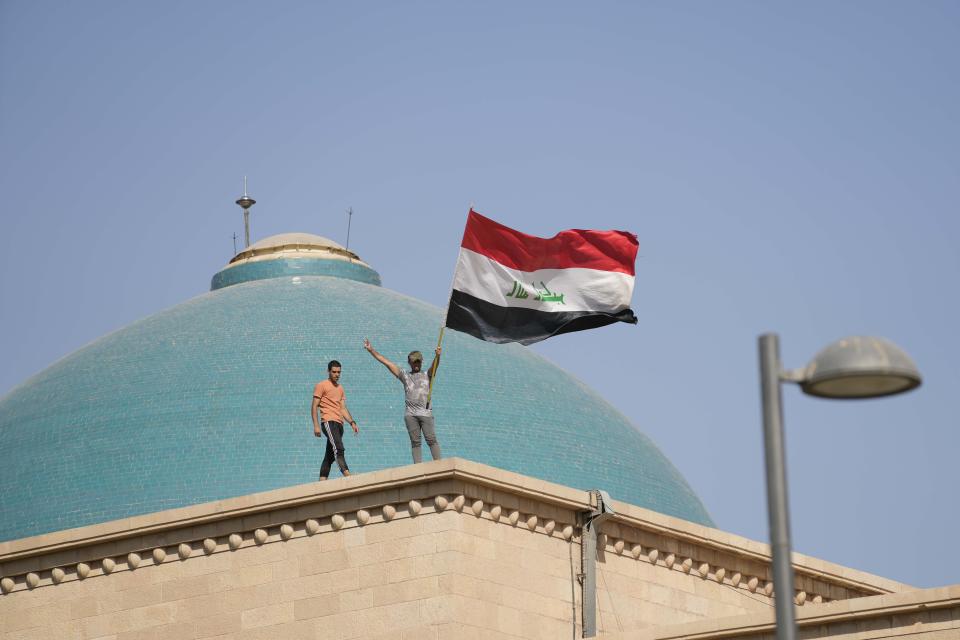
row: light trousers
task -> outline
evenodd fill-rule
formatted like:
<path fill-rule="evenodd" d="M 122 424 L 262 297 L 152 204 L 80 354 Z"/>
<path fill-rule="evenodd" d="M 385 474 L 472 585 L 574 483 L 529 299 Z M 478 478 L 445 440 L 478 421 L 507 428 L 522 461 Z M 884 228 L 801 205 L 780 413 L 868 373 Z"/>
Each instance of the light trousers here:
<path fill-rule="evenodd" d="M 441 459 L 441 453 L 439 444 L 436 437 L 434 418 L 431 416 L 417 416 L 408 414 L 404 416 L 404 421 L 407 428 L 411 443 L 412 453 L 414 463 L 420 463 L 422 460 L 421 443 L 421 432 L 428 445 L 433 459 L 437 460 Z"/>

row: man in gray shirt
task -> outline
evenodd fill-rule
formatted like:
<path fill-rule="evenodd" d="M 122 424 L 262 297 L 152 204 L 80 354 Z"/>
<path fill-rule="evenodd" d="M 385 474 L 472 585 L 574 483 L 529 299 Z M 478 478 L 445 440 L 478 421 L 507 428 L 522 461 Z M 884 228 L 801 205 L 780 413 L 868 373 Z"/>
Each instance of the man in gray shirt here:
<path fill-rule="evenodd" d="M 435 353 L 435 357 L 428 372 L 422 372 L 423 355 L 418 351 L 413 351 L 408 356 L 409 372 L 404 371 L 373 348 L 369 340 L 365 338 L 364 347 L 373 357 L 387 367 L 390 372 L 401 381 L 405 390 L 405 410 L 404 421 L 410 438 L 414 463 L 422 462 L 421 443 L 421 434 L 428 444 L 433 460 L 441 459 L 440 447 L 436 437 L 434 419 L 432 410 L 427 404 L 430 382 L 439 365 L 441 349 L 438 345 Z"/>

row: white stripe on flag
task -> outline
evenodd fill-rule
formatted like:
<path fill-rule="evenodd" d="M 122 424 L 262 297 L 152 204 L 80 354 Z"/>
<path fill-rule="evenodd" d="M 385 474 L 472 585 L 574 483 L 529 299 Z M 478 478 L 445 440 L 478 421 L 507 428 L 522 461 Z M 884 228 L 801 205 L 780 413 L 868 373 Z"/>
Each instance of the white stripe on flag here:
<path fill-rule="evenodd" d="M 567 312 L 590 311 L 615 313 L 630 306 L 635 277 L 624 273 L 583 268 L 545 269 L 528 273 L 509 268 L 485 256 L 465 248 L 461 248 L 454 280 L 453 288 L 499 306 L 526 308 L 550 312 Z M 558 296 L 562 294 L 564 303 L 549 301 L 550 296 Z M 536 299 L 546 293 L 547 300 Z M 522 291 L 519 298 L 515 295 Z"/>

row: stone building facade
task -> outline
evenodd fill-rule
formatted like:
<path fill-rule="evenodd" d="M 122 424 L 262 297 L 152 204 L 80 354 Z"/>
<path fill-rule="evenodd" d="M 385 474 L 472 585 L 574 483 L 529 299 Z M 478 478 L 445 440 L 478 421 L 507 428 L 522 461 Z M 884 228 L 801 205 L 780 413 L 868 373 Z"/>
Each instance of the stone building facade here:
<path fill-rule="evenodd" d="M 303 639 L 580 638 L 582 601 L 579 515 L 592 509 L 590 493 L 454 458 L 240 497 L 0 543 L 0 639 L 5 640 L 49 639 Z M 654 640 L 773 637 L 772 579 L 768 546 L 720 531 L 623 503 L 613 503 L 617 514 L 603 525 L 597 556 L 598 637 Z M 923 590 L 797 554 L 795 599 L 803 638 L 954 640 L 960 636 L 960 587 Z"/>

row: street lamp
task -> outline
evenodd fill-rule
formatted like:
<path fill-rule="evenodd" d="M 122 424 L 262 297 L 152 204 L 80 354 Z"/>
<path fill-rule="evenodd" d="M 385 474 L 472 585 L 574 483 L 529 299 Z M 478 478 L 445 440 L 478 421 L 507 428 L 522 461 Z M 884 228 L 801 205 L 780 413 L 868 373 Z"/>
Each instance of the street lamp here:
<path fill-rule="evenodd" d="M 920 386 L 922 378 L 915 364 L 905 352 L 888 340 L 874 337 L 849 337 L 838 341 L 821 350 L 805 368 L 796 370 L 783 370 L 780 363 L 779 337 L 769 332 L 758 337 L 769 521 L 775 593 L 776 633 L 777 640 L 796 640 L 797 636 L 793 603 L 794 577 L 791 558 L 783 425 L 781 382 L 795 382 L 807 394 L 826 398 L 845 399 L 880 397 L 908 391 Z"/>

